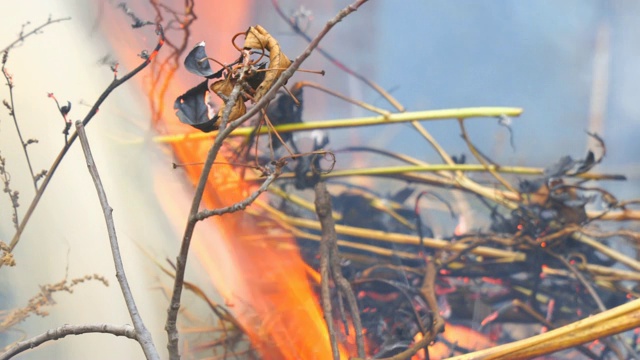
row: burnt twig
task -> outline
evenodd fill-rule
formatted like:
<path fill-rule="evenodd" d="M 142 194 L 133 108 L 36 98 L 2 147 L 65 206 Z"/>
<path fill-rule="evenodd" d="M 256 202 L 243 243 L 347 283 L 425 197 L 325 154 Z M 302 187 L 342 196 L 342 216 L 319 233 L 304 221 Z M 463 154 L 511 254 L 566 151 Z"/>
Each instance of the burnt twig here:
<path fill-rule="evenodd" d="M 347 279 L 342 274 L 340 266 L 340 257 L 337 242 L 337 237 L 335 227 L 335 222 L 332 215 L 332 211 L 330 195 L 324 182 L 318 182 L 315 186 L 315 196 L 316 194 L 315 206 L 322 230 L 322 236 L 320 252 L 321 259 L 322 293 L 322 304 L 330 334 L 334 359 L 339 359 L 338 346 L 333 328 L 331 312 L 331 303 L 329 293 L 329 276 L 331 274 L 339 290 L 339 296 L 345 296 L 350 310 L 353 323 L 356 334 L 355 334 L 359 357 L 364 357 L 364 341 L 359 311 L 353 290 Z"/>

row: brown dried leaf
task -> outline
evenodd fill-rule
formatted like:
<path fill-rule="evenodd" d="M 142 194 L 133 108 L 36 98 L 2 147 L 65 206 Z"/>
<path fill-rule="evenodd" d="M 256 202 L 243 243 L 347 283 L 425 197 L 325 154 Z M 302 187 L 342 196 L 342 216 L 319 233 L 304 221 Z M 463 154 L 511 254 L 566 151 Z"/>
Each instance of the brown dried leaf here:
<path fill-rule="evenodd" d="M 282 52 L 280 46 L 276 39 L 271 36 L 262 26 L 257 25 L 247 30 L 244 46 L 245 49 L 268 50 L 269 52 L 270 63 L 268 69 L 272 69 L 266 73 L 265 78 L 256 90 L 254 97 L 255 101 L 257 101 L 261 99 L 271 87 L 275 81 L 279 78 L 282 73 L 292 62 Z"/>
<path fill-rule="evenodd" d="M 221 94 L 225 96 L 221 98 L 226 102 L 225 97 L 229 97 L 235 85 L 235 81 L 232 81 L 229 77 L 215 82 L 210 86 L 210 90 L 217 95 Z M 240 97 L 234 105 L 232 109 L 229 118 L 229 122 L 237 119 L 246 113 L 246 107 L 244 103 Z M 219 126 L 219 122 L 222 118 L 224 107 L 218 111 L 218 117 L 219 119 L 215 126 Z"/>

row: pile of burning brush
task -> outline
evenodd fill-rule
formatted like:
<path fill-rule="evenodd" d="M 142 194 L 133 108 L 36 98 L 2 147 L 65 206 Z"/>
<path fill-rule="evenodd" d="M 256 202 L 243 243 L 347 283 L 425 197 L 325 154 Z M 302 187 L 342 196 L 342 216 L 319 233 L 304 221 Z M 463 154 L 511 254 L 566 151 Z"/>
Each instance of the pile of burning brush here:
<path fill-rule="evenodd" d="M 401 185 L 396 193 L 381 195 L 376 189 L 345 180 L 350 175 L 359 176 L 358 170 L 323 172 L 323 159 L 318 156 L 305 156 L 289 162 L 283 170 L 284 175 L 270 189 L 270 202 L 257 202 L 259 210 L 250 210 L 260 221 L 265 234 L 281 228 L 294 234 L 305 262 L 316 271 L 316 294 L 322 294 L 322 259 L 327 259 L 329 295 L 319 295 L 324 303 L 335 304 L 331 310 L 336 341 L 356 353 L 357 347 L 353 330 L 362 327 L 364 353 L 372 358 L 413 359 L 434 359 L 471 353 L 480 349 L 501 349 L 495 346 L 520 340 L 532 342 L 508 351 L 509 359 L 556 353 L 561 358 L 633 358 L 637 350 L 637 333 L 618 335 L 637 326 L 637 320 L 623 322 L 619 316 L 602 320 L 603 328 L 589 324 L 566 334 L 544 340 L 533 337 L 627 303 L 639 295 L 640 263 L 627 254 L 635 252 L 640 233 L 615 227 L 614 221 L 638 220 L 638 211 L 630 209 L 636 201 L 620 201 L 609 192 L 593 184 L 600 180 L 625 180 L 624 176 L 592 173 L 593 167 L 602 161 L 606 151 L 604 142 L 595 134 L 590 135 L 601 145 L 579 161 L 567 156 L 545 169 L 499 167 L 482 155 L 470 141 L 464 127 L 464 120 L 459 120 L 462 134 L 485 175 L 496 180 L 484 186 L 468 177 L 471 166 L 440 151 L 447 170 L 422 175 L 417 167 L 429 165 L 403 155 L 404 161 L 417 168 L 383 176 L 397 179 Z M 470 202 L 485 209 L 490 224 L 483 230 L 463 231 L 459 225 L 447 235 L 436 239 L 423 211 L 436 204 L 458 222 L 465 221 L 462 211 Z M 283 92 L 270 106 L 265 114 L 274 125 L 301 122 L 301 109 Z M 267 156 L 241 150 L 249 141 L 232 151 L 235 155 L 243 154 L 247 163 L 269 161 Z M 335 235 L 331 234 L 320 215 L 320 225 L 317 220 L 322 207 L 328 208 L 335 223 Z M 349 303 L 348 291 L 338 284 L 345 278 L 354 295 L 355 305 L 345 310 L 344 302 Z M 313 138 L 313 151 L 328 148 L 328 136 Z M 292 150 L 303 147 L 285 132 L 282 136 Z M 360 150 L 389 155 L 382 149 L 351 149 L 335 149 L 335 153 Z M 302 102 L 302 86 L 295 84 L 290 91 Z M 331 193 L 330 203 L 319 201 L 327 187 Z M 545 346 L 536 352 L 527 353 L 538 340 Z M 339 251 L 332 255 L 331 244 L 323 247 L 324 241 L 335 242 Z M 481 358 L 505 358 L 491 353 Z M 508 179 L 505 171 L 520 175 Z M 620 327 L 612 331 L 606 321 Z M 277 140 L 272 146 L 278 151 Z"/>
<path fill-rule="evenodd" d="M 442 164 L 429 164 L 411 157 L 376 148 L 354 147 L 332 150 L 327 133 L 312 138 L 312 144 L 302 144 L 290 133 L 300 130 L 312 130 L 328 126 L 302 121 L 303 87 L 318 88 L 317 84 L 302 82 L 282 91 L 261 114 L 257 124 L 242 140 L 226 142 L 229 164 L 257 164 L 238 168 L 246 181 L 259 181 L 267 163 L 278 167 L 278 180 L 270 186 L 270 201 L 257 201 L 246 211 L 254 216 L 263 237 L 277 237 L 279 231 L 294 235 L 323 308 L 334 358 L 347 354 L 379 359 L 470 358 L 528 358 L 561 352 L 560 358 L 637 358 L 637 334 L 625 332 L 640 325 L 640 305 L 635 300 L 639 295 L 640 263 L 628 253 L 635 252 L 640 233 L 618 226 L 616 221 L 640 220 L 640 212 L 631 208 L 639 201 L 622 201 L 597 185 L 599 180 L 625 180 L 624 176 L 597 174 L 591 170 L 605 158 L 606 146 L 597 134 L 589 134 L 599 145 L 580 160 L 565 156 L 546 169 L 500 166 L 478 151 L 467 133 L 464 121 L 472 117 L 497 118 L 503 124 L 522 110 L 509 108 L 477 108 L 395 114 L 333 94 L 380 114 L 380 119 L 333 121 L 335 127 L 391 124 L 409 120 L 440 155 Z M 248 30 L 245 54 L 260 57 L 251 61 L 247 56 L 213 73 L 202 43 L 185 60 L 187 69 L 208 79 L 178 98 L 175 104 L 180 120 L 206 132 L 217 130 L 222 109 L 216 112 L 204 100 L 211 90 L 224 100 L 231 95 L 232 85 L 243 80 L 236 70 L 242 60 L 254 68 L 248 76 L 242 101 L 258 101 L 282 70 L 290 61 L 281 53 L 276 41 L 260 26 Z M 452 157 L 417 120 L 454 119 L 475 163 L 467 163 L 465 157 Z M 437 238 L 423 211 L 437 205 L 460 223 L 469 222 L 469 207 L 485 207 L 489 225 L 480 230 L 466 230 L 460 225 Z M 365 152 L 402 162 L 402 166 L 382 168 L 333 170 L 336 153 Z M 391 178 L 401 184 L 395 193 L 385 194 L 347 179 L 364 176 Z M 231 120 L 244 115 L 247 109 L 243 105 L 231 111 Z M 270 55 L 269 65 L 259 62 L 267 49 Z M 269 133 L 269 138 L 258 147 L 259 135 Z M 481 183 L 473 173 L 485 176 Z M 209 79 L 221 79 L 208 86 Z M 228 346 L 230 341 L 216 342 Z"/>
<path fill-rule="evenodd" d="M 639 296 L 640 263 L 625 254 L 635 253 L 640 233 L 627 230 L 604 231 L 612 220 L 636 220 L 637 212 L 629 209 L 634 202 L 621 202 L 606 190 L 586 183 L 597 179 L 624 180 L 624 176 L 591 174 L 590 170 L 602 160 L 606 149 L 602 140 L 593 134 L 600 144 L 601 155 L 597 158 L 591 151 L 583 161 L 564 157 L 539 175 L 501 187 L 496 197 L 484 197 L 482 192 L 475 190 L 475 197 L 485 204 L 490 218 L 489 229 L 454 233 L 434 240 L 433 233 L 420 211 L 419 201 L 425 196 L 444 203 L 453 217 L 460 218 L 454 209 L 460 208 L 460 197 L 447 196 L 447 189 L 438 192 L 413 183 L 390 195 L 381 196 L 372 188 L 365 188 L 354 183 L 327 181 L 328 187 L 338 193 L 332 199 L 341 258 L 340 269 L 355 291 L 369 354 L 376 358 L 410 354 L 412 345 L 433 331 L 439 317 L 446 321 L 443 331 L 433 339 L 438 346 L 417 354 L 415 358 L 438 358 L 470 353 L 478 349 L 515 341 L 548 331 L 624 304 Z M 286 215 L 278 219 L 305 231 L 297 237 L 305 259 L 315 270 L 320 268 L 317 241 L 311 238 L 321 233 L 300 219 L 315 219 L 315 214 L 292 194 L 294 189 L 312 185 L 316 179 L 304 184 L 304 175 L 298 167 L 290 169 L 298 174 L 297 180 L 282 184 L 276 194 L 282 195 L 283 200 L 273 201 L 272 206 Z M 637 330 L 633 335 L 621 336 L 595 329 L 589 343 L 575 343 L 558 358 L 635 358 L 637 349 Z M 434 292 L 437 308 L 433 307 L 424 289 L 429 264 L 435 272 Z M 552 353 L 567 347 L 565 339 L 558 337 L 541 353 Z M 463 172 L 449 172 L 440 176 L 469 180 Z M 332 301 L 338 303 L 343 295 L 336 285 Z M 499 173 L 498 166 L 494 175 L 505 185 L 509 184 Z M 601 207 L 602 211 L 588 211 L 587 207 Z M 487 173 L 496 165 L 487 165 Z"/>

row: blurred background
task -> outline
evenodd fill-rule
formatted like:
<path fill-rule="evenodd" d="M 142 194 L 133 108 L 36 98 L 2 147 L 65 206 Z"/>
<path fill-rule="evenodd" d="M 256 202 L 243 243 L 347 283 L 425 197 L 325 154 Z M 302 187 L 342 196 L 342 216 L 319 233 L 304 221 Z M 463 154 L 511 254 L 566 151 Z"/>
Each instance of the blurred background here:
<path fill-rule="evenodd" d="M 514 149 L 510 144 L 510 132 L 495 119 L 467 120 L 468 132 L 479 148 L 499 164 L 548 167 L 563 155 L 582 158 L 590 145 L 586 131 L 596 131 L 605 141 L 609 153 L 595 171 L 625 174 L 629 180 L 602 185 L 620 198 L 637 197 L 640 183 L 639 141 L 640 91 L 640 3 L 620 0 L 583 2 L 462 1 L 372 0 L 333 29 L 321 46 L 354 70 L 373 80 L 399 100 L 409 111 L 478 106 L 513 106 L 525 108 L 524 114 L 512 122 Z M 152 28 L 130 29 L 131 20 L 114 1 L 55 0 L 47 2 L 23 0 L 4 13 L 0 36 L 0 48 L 16 40 L 24 23 L 27 31 L 53 18 L 71 16 L 71 20 L 51 25 L 10 51 L 6 68 L 13 75 L 15 110 L 24 137 L 40 140 L 28 148 L 34 170 L 47 169 L 62 146 L 64 123 L 48 93 L 72 103 L 71 120 L 80 120 L 114 76 L 106 62 L 120 61 L 120 76 L 139 64 L 136 54 L 154 47 L 156 38 Z M 181 172 L 173 170 L 171 148 L 150 141 L 154 135 L 148 98 L 149 70 L 113 92 L 87 130 L 112 208 L 128 274 L 141 311 L 162 353 L 167 339 L 163 329 L 166 303 L 159 279 L 165 280 L 141 247 L 159 259 L 175 257 L 193 191 Z M 0 303 L 3 311 L 24 305 L 43 285 L 98 272 L 112 281 L 108 289 L 96 282 L 79 286 L 73 294 L 55 294 L 56 304 L 45 319 L 33 316 L 17 327 L 29 337 L 66 323 L 130 323 L 115 277 L 102 214 L 80 148 L 76 143 L 53 180 L 15 251 L 17 267 L 0 269 Z M 280 41 L 284 52 L 293 58 L 307 46 L 277 14 L 271 2 L 246 0 L 234 2 L 196 1 L 194 10 L 198 15 L 187 48 L 205 39 L 211 56 L 232 61 L 221 47 L 228 47 L 231 36 L 259 23 Z M 332 130 L 330 147 L 365 144 L 403 153 L 430 162 L 439 162 L 437 155 L 410 125 Z M 23 359 L 59 358 L 139 358 L 139 346 L 129 340 L 102 335 L 90 335 L 62 340 L 23 355 Z M 0 110 L 0 152 L 11 175 L 11 188 L 20 191 L 21 214 L 26 210 L 34 192 L 13 122 L 6 110 Z M 383 98 L 358 80 L 347 75 L 318 54 L 311 55 L 304 68 L 326 70 L 326 77 L 298 73 L 293 80 L 312 80 L 354 98 L 391 110 Z M 312 36 L 349 1 L 280 0 L 285 15 L 299 14 Z M 303 115 L 304 121 L 372 115 L 342 101 L 308 90 Z M 179 69 L 176 82 L 168 87 L 165 98 L 168 107 L 162 115 L 171 134 L 191 131 L 171 117 L 173 99 L 201 80 Z M 452 155 L 467 152 L 456 123 L 438 120 L 424 125 Z M 0 197 L 0 239 L 8 243 L 13 235 L 10 201 Z M 146 0 L 126 3 L 141 19 L 153 21 L 154 11 Z M 369 159 L 349 155 L 338 159 L 338 167 L 350 167 Z M 0 333 L 2 346 L 23 336 L 21 332 Z M 198 229 L 200 238 L 215 231 L 211 223 Z M 197 280 L 200 273 L 196 260 L 188 276 Z M 9 99 L 8 87 L 2 86 L 0 98 Z M 165 1 L 179 10 L 183 1 Z"/>

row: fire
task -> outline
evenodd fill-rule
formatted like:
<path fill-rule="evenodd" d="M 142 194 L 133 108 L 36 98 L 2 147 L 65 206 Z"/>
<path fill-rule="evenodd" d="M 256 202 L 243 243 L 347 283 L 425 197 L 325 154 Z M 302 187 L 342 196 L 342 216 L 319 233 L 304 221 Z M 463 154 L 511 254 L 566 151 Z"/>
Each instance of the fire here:
<path fill-rule="evenodd" d="M 301 259 L 293 237 L 279 238 L 277 245 L 257 236 L 243 236 L 255 234 L 260 230 L 250 224 L 251 218 L 245 214 L 241 212 L 207 220 L 216 222 L 218 233 L 208 235 L 206 241 L 197 241 L 192 244 L 191 254 L 199 259 L 214 284 L 251 339 L 252 343 L 264 359 L 325 359 L 330 357 L 331 351 L 327 330 L 318 301 L 311 288 L 305 270 L 306 265 Z M 216 57 L 222 59 L 235 59 L 238 55 L 230 45 L 230 35 L 247 28 L 248 1 L 218 2 L 214 4 L 204 1 L 197 4 L 199 21 L 193 24 L 189 47 L 203 38 L 216 49 Z M 251 189 L 229 166 L 214 166 L 202 204 L 208 208 L 222 207 L 242 200 Z M 178 122 L 169 104 L 183 91 L 191 86 L 188 80 L 174 77 L 163 98 L 159 98 L 157 92 L 162 83 L 150 86 L 148 79 L 139 78 L 151 98 L 156 100 L 152 108 L 160 113 L 155 129 L 165 133 L 177 132 L 184 133 L 190 131 Z M 134 56 L 144 45 L 135 46 L 132 42 L 118 41 L 132 37 L 130 28 L 124 23 L 121 15 L 114 10 L 110 15 L 107 32 L 119 54 L 122 63 L 131 68 L 141 60 Z M 171 145 L 177 162 L 190 163 L 203 161 L 210 146 L 209 141 L 187 141 Z M 190 181 L 195 184 L 198 180 L 201 170 L 200 166 L 188 166 L 183 169 Z M 156 71 L 172 71 L 170 67 L 155 65 Z M 152 14 L 142 9 L 133 9 L 140 11 L 139 16 Z M 212 24 L 207 30 L 197 27 Z M 180 8 L 179 2 L 174 0 L 176 9 Z M 216 162 L 227 161 L 219 157 Z"/>

